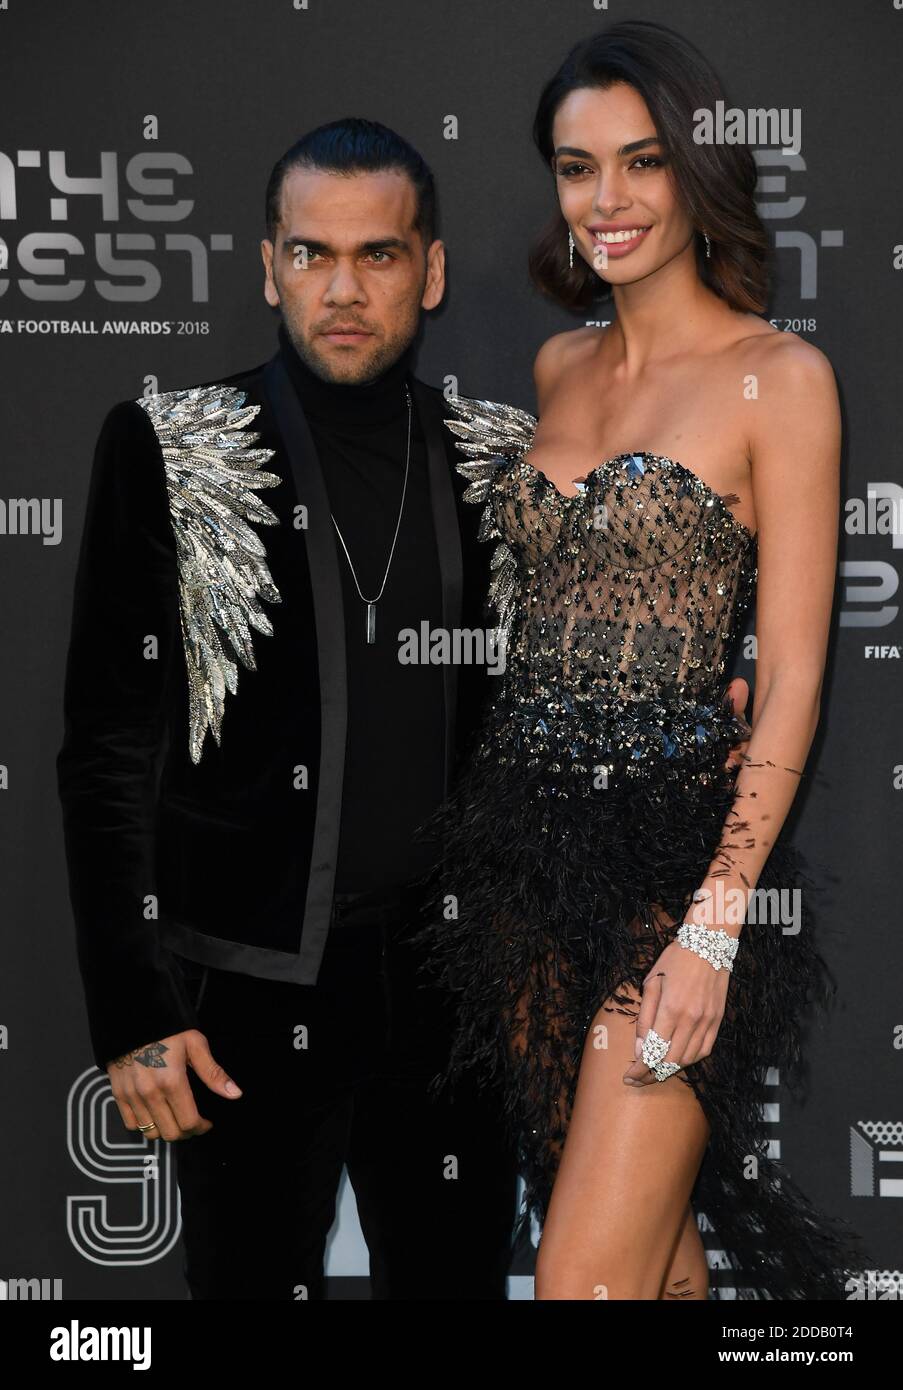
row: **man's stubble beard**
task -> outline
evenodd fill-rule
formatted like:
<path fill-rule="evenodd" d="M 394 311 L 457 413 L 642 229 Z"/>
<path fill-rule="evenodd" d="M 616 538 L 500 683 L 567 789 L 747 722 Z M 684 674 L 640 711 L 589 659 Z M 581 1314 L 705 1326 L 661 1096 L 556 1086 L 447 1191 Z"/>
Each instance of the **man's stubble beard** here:
<path fill-rule="evenodd" d="M 364 385 L 376 380 L 389 370 L 413 342 L 419 327 L 420 315 L 419 307 L 414 311 L 413 319 L 395 331 L 390 340 L 378 340 L 365 362 L 359 363 L 356 372 L 349 348 L 348 373 L 336 374 L 334 361 L 316 348 L 318 333 L 307 339 L 295 327 L 287 315 L 284 308 L 280 305 L 282 321 L 289 339 L 298 355 L 308 368 L 322 380 L 339 385 Z M 356 316 L 351 315 L 352 322 L 356 321 Z"/>

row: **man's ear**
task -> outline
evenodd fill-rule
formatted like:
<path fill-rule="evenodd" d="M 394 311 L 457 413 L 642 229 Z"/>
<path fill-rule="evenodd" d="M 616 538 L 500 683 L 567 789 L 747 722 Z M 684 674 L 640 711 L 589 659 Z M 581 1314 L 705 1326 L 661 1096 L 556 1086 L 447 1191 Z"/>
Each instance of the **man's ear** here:
<path fill-rule="evenodd" d="M 431 243 L 427 253 L 427 275 L 420 307 L 426 309 L 434 309 L 443 300 L 445 289 L 445 249 L 444 244 L 441 240 L 437 239 Z"/>
<path fill-rule="evenodd" d="M 265 237 L 260 244 L 265 273 L 264 295 L 268 304 L 272 307 L 278 307 L 280 302 L 278 292 L 275 286 L 273 275 L 273 263 L 274 247 L 272 242 Z"/>

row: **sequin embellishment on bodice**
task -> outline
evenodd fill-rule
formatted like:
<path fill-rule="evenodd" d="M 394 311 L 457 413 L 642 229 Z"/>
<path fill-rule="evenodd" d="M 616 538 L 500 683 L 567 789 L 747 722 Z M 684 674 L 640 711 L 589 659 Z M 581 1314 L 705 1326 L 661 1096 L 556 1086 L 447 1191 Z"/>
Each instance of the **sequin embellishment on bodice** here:
<path fill-rule="evenodd" d="M 672 739 L 706 738 L 705 718 L 720 694 L 726 662 L 755 592 L 757 540 L 714 490 L 681 462 L 645 451 L 619 454 L 596 465 L 577 494 L 565 495 L 526 458 L 538 421 L 528 412 L 497 402 L 458 397 L 448 402 L 456 415 L 445 420 L 466 460 L 457 468 L 471 483 L 465 497 L 484 504 L 480 537 L 497 540 L 491 597 L 506 646 L 506 669 L 493 703 L 500 708 L 520 707 L 527 741 L 554 736 L 549 721 L 558 720 L 558 733 L 567 744 L 572 716 L 597 723 L 606 718 L 655 724 L 654 740 L 667 758 Z"/>

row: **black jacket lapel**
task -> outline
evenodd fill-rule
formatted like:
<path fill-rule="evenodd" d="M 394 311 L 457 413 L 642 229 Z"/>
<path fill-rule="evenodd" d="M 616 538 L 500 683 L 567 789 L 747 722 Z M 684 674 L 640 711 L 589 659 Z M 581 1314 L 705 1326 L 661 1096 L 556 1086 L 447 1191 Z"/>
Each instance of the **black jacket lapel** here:
<path fill-rule="evenodd" d="M 298 531 L 306 543 L 314 608 L 321 705 L 321 753 L 317 779 L 316 821 L 299 962 L 302 968 L 311 962 L 318 968 L 330 923 L 340 829 L 347 721 L 347 684 L 342 586 L 328 496 L 314 442 L 295 388 L 278 353 L 264 368 L 265 389 L 289 459 L 299 503 L 307 508 L 307 529 Z"/>
<path fill-rule="evenodd" d="M 461 539 L 457 507 L 446 448 L 442 433 L 442 417 L 436 406 L 436 394 L 412 377 L 411 384 L 415 403 L 426 440 L 431 505 L 441 577 L 443 626 L 448 633 L 461 626 L 463 578 Z M 455 762 L 456 714 L 458 686 L 458 667 L 453 661 L 444 666 L 443 677 L 445 712 L 445 790 L 449 791 Z"/>

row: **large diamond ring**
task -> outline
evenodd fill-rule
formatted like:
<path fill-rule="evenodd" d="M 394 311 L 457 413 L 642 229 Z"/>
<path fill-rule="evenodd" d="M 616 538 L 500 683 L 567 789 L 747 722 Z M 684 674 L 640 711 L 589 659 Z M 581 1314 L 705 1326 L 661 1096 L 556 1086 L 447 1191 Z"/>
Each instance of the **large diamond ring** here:
<path fill-rule="evenodd" d="M 681 1070 L 680 1065 L 673 1062 L 666 1062 L 662 1061 L 671 1045 L 670 1040 L 665 1040 L 652 1029 L 649 1029 L 644 1040 L 642 1050 L 642 1059 L 660 1082 Z"/>

